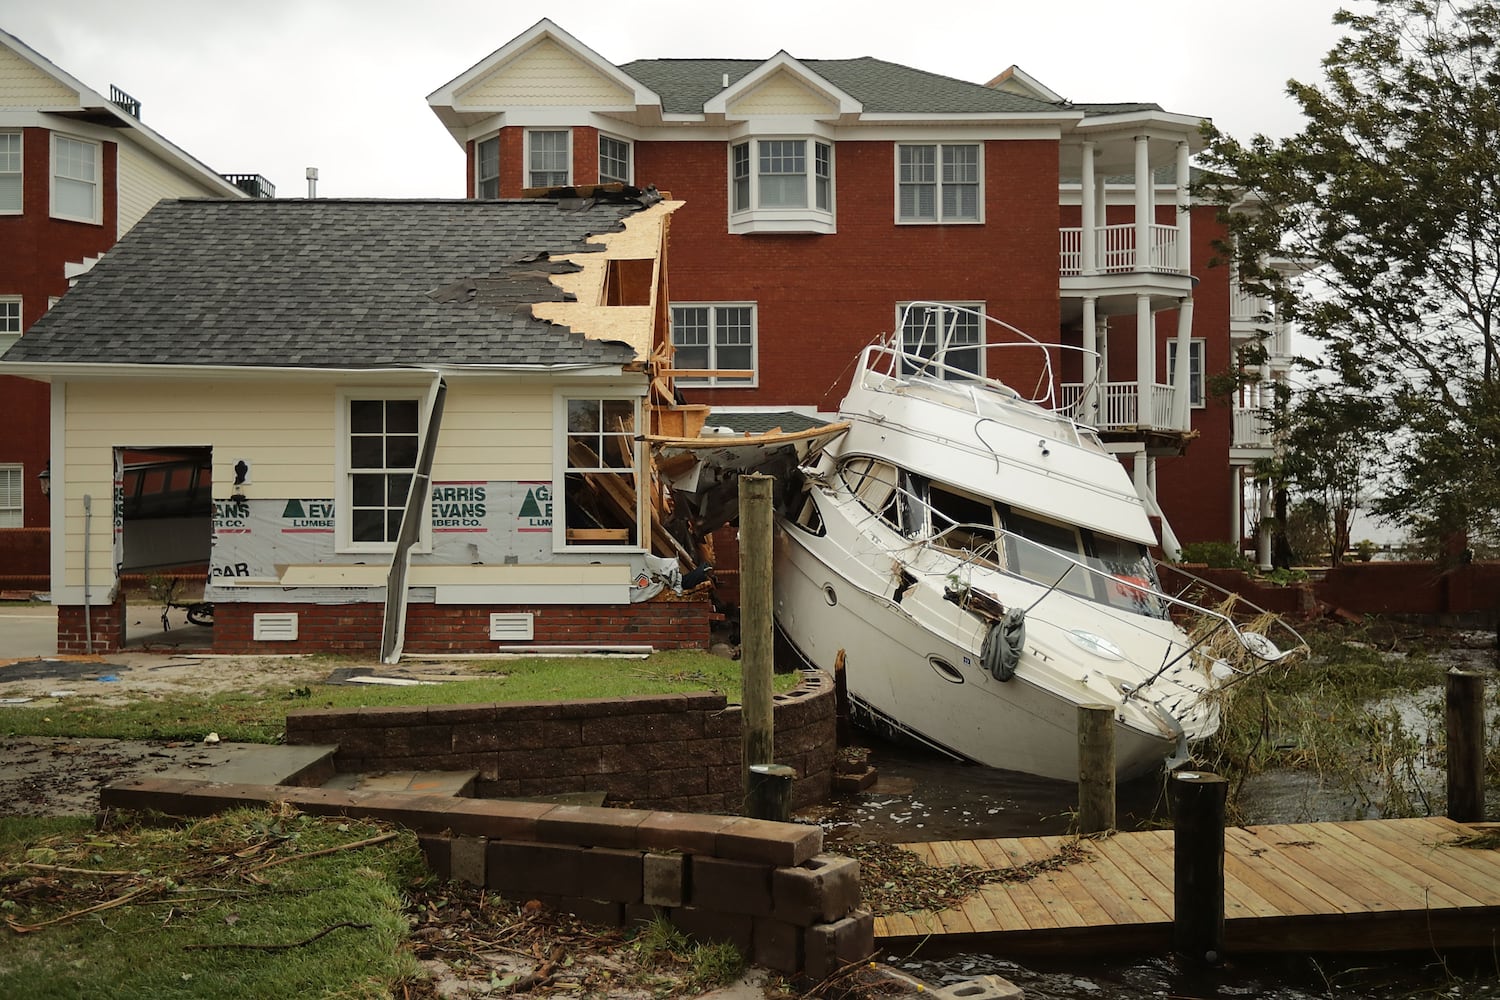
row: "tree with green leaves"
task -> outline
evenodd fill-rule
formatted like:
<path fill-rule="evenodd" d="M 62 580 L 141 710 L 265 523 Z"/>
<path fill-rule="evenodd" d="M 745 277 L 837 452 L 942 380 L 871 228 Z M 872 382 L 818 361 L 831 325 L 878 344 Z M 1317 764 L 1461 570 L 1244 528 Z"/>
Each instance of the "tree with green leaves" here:
<path fill-rule="evenodd" d="M 1500 213 L 1500 0 L 1372 0 L 1334 17 L 1347 33 L 1323 60 L 1324 81 L 1316 86 L 1292 80 L 1287 88 L 1307 119 L 1302 132 L 1282 140 L 1256 136 L 1245 144 L 1210 129 L 1206 196 L 1252 208 L 1226 215 L 1236 258 L 1246 285 L 1273 298 L 1302 334 L 1317 341 L 1329 407 L 1349 405 L 1349 421 L 1372 405 L 1390 420 L 1379 427 L 1393 459 L 1371 506 L 1400 524 L 1437 524 L 1440 530 L 1490 533 L 1500 511 Z M 1273 264 L 1290 256 L 1314 268 L 1298 289 Z"/>

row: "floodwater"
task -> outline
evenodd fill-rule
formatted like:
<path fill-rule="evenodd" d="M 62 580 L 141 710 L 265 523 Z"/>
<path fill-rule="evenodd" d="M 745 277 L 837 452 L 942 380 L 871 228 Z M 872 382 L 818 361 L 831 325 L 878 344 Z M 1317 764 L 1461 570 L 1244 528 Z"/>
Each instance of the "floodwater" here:
<path fill-rule="evenodd" d="M 1213 970 L 1184 964 L 1171 955 L 1100 957 L 1084 954 L 1058 959 L 1011 959 L 1002 954 L 941 954 L 924 945 L 913 954 L 881 954 L 880 959 L 937 986 L 994 973 L 1022 987 L 1028 1000 L 1185 1000 L 1192 998 L 1271 998 L 1275 1000 L 1322 1000 L 1326 997 L 1500 999 L 1500 952 L 1436 954 L 1413 941 L 1414 951 L 1405 953 L 1232 958 Z M 1078 799 L 1075 785 L 955 762 L 919 749 L 885 742 L 856 731 L 852 742 L 868 747 L 881 779 L 872 788 L 817 813 L 832 851 L 840 840 L 890 842 L 1067 834 Z M 1241 787 L 1237 801 L 1245 824 L 1380 817 L 1380 805 L 1367 791 L 1330 784 L 1303 772 L 1266 772 Z M 1122 830 L 1170 821 L 1164 777 L 1156 775 L 1118 788 L 1118 825 Z M 1441 720 L 1433 721 L 1433 707 L 1444 695 L 1436 688 L 1386 703 L 1413 733 L 1424 734 L 1434 725 L 1441 743 Z M 1444 775 L 1434 762 L 1424 762 L 1411 777 L 1414 794 L 1444 789 Z M 1494 669 L 1493 647 L 1476 655 L 1473 648 L 1452 650 L 1453 665 L 1468 669 Z M 1500 816 L 1500 802 L 1490 801 L 1487 816 Z M 1495 732 L 1500 720 L 1492 714 L 1487 731 Z"/>

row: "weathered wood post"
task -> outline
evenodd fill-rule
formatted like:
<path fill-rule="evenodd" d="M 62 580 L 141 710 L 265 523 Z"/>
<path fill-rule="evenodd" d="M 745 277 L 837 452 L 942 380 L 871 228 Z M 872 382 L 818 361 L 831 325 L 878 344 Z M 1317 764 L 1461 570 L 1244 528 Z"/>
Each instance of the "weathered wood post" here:
<path fill-rule="evenodd" d="M 747 814 L 752 802 L 751 765 L 774 763 L 772 699 L 773 695 L 772 584 L 772 497 L 773 477 L 755 474 L 741 476 L 739 480 L 739 527 L 740 561 L 742 708 L 742 785 L 744 789 Z"/>
<path fill-rule="evenodd" d="M 1116 786 L 1114 720 L 1114 708 L 1108 705 L 1078 705 L 1078 833 L 1085 835 L 1113 830 L 1116 824 Z"/>
<path fill-rule="evenodd" d="M 753 818 L 789 822 L 791 815 L 791 797 L 796 772 L 790 765 L 772 764 L 750 764 L 746 798 L 746 815 Z"/>
<path fill-rule="evenodd" d="M 1173 949 L 1188 960 L 1216 964 L 1222 960 L 1224 931 L 1224 826 L 1228 784 L 1224 778 L 1209 772 L 1181 771 L 1172 775 L 1174 831 L 1174 912 Z"/>
<path fill-rule="evenodd" d="M 1447 759 L 1447 817 L 1458 822 L 1480 822 L 1484 820 L 1484 677 L 1478 673 L 1452 669 L 1447 673 L 1445 715 Z"/>

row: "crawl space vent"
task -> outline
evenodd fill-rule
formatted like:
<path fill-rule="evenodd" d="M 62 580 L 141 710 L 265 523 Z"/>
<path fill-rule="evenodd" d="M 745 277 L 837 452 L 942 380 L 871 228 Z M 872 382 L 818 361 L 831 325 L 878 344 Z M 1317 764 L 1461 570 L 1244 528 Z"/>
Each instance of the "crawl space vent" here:
<path fill-rule="evenodd" d="M 532 640 L 534 636 L 533 613 L 491 613 L 489 639 L 500 641 Z"/>
<path fill-rule="evenodd" d="M 298 638 L 298 617 L 296 613 L 253 614 L 253 641 L 292 641 Z"/>

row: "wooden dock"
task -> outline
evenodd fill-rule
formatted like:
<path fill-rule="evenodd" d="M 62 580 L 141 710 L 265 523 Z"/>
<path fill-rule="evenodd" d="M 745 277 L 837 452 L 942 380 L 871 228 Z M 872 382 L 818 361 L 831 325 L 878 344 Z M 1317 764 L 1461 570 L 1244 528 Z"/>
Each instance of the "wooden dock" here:
<path fill-rule="evenodd" d="M 1233 827 L 1225 831 L 1225 945 L 1228 952 L 1352 951 L 1500 946 L 1500 851 L 1448 846 L 1474 829 L 1442 818 Z M 922 943 L 947 950 L 981 948 L 1008 953 L 1051 953 L 1078 949 L 1170 951 L 1172 939 L 1174 862 L 1172 830 L 1159 830 L 1083 841 L 1083 859 L 1023 880 L 991 883 L 953 909 L 878 915 L 874 931 L 882 946 L 897 949 Z M 902 844 L 931 864 L 1006 869 L 1054 859 L 1072 837 L 1037 837 Z"/>

